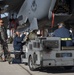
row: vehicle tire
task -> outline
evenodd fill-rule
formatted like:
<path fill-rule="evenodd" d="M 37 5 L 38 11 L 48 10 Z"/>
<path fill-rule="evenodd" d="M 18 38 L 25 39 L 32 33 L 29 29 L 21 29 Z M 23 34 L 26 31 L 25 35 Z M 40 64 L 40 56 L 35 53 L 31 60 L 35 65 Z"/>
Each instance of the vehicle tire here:
<path fill-rule="evenodd" d="M 74 67 L 70 66 L 65 66 L 64 69 L 66 70 L 70 70 Z"/>
<path fill-rule="evenodd" d="M 36 69 L 34 64 L 33 61 L 32 57 L 30 56 L 28 60 L 29 69 L 32 71 L 36 71 L 34 70 Z"/>

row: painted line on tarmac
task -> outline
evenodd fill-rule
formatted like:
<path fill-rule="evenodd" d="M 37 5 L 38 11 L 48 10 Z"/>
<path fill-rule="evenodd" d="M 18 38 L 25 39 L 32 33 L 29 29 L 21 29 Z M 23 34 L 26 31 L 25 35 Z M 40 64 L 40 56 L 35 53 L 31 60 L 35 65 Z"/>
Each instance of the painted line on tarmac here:
<path fill-rule="evenodd" d="M 30 73 L 30 71 L 29 71 L 21 65 L 19 64 L 18 64 L 20 67 L 26 71 L 31 75 L 32 75 L 34 74 Z"/>

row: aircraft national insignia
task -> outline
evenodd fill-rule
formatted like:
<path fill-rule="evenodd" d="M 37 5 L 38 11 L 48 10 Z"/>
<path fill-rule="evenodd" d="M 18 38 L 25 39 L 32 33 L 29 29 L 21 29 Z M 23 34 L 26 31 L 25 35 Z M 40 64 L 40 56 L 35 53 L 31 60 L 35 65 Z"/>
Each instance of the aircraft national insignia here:
<path fill-rule="evenodd" d="M 35 0 L 33 0 L 31 7 L 32 11 L 34 11 L 35 12 L 37 8 L 37 5 Z"/>

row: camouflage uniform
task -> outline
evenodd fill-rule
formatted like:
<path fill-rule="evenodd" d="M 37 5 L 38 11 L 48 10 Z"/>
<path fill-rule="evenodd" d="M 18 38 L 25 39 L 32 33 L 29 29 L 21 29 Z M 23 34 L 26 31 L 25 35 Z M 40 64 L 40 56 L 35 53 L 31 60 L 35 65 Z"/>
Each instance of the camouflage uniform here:
<path fill-rule="evenodd" d="M 0 58 L 4 57 L 3 48 L 2 50 L 2 45 L 0 43 Z"/>
<path fill-rule="evenodd" d="M 8 47 L 6 39 L 7 39 L 7 32 L 5 27 L 4 26 L 0 26 L 0 37 L 1 41 L 0 39 L 1 43 L 0 46 L 1 50 L 0 50 L 2 55 L 3 53 L 5 58 L 6 58 L 8 54 Z M 3 50 L 3 51 L 2 52 L 2 50 Z"/>

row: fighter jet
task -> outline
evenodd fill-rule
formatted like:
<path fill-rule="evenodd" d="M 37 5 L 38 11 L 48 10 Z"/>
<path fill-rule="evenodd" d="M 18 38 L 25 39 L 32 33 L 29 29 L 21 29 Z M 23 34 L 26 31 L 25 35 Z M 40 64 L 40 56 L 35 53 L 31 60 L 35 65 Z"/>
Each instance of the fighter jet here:
<path fill-rule="evenodd" d="M 71 15 L 73 18 L 73 15 L 74 11 L 73 13 L 74 7 L 74 0 L 17 0 L 19 1 L 15 0 L 0 0 L 0 8 L 3 7 L 4 7 L 4 10 L 8 12 L 17 12 L 18 13 L 17 17 L 19 20 L 19 24 L 22 25 L 26 25 L 27 21 L 28 21 L 30 26 L 31 26 L 32 29 L 34 24 L 34 26 L 37 25 L 36 28 L 37 26 L 40 27 L 44 26 L 48 25 L 48 26 L 52 25 L 53 21 L 55 26 L 58 22 L 65 21 L 67 21 L 69 19 L 70 21 Z M 5 10 L 6 9 L 8 10 Z"/>
<path fill-rule="evenodd" d="M 67 1 L 65 3 L 64 0 L 25 0 L 19 11 L 18 15 L 17 16 L 19 20 L 20 25 L 24 25 L 27 21 L 28 20 L 30 24 L 30 29 L 34 29 L 40 27 L 42 27 L 46 25 L 52 25 L 53 21 L 54 21 L 55 24 L 59 22 L 64 21 L 70 18 L 72 14 L 68 13 L 70 12 L 69 8 L 70 9 L 67 5 L 68 4 Z M 58 11 L 56 10 L 60 10 L 60 12 Z M 57 3 L 58 5 L 59 6 L 56 5 Z M 57 11 L 57 15 L 56 13 Z"/>
<path fill-rule="evenodd" d="M 29 20 L 30 24 L 31 27 L 29 28 L 35 28 L 35 24 L 37 29 L 38 24 L 38 20 L 40 20 L 47 16 L 50 18 L 48 19 L 50 19 L 52 15 L 52 11 L 56 2 L 56 0 L 25 0 L 25 1 L 22 6 L 19 12 L 17 17 L 19 18 L 17 19 L 21 19 L 19 22 L 21 25 L 25 23 L 26 23 L 27 20 Z"/>

